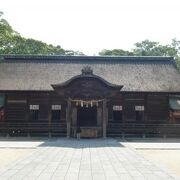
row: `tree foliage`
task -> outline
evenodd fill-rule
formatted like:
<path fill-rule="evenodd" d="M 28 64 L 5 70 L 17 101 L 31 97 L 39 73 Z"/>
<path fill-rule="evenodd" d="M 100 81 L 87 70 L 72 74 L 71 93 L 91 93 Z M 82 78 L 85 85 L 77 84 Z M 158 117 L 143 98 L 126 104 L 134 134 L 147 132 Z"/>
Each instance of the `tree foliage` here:
<path fill-rule="evenodd" d="M 13 29 L 6 20 L 2 18 L 3 14 L 4 13 L 0 12 L 0 54 L 24 54 L 43 55 L 85 55 L 82 53 L 77 51 L 69 50 L 65 50 L 58 45 L 59 46 L 54 46 L 50 44 L 50 45 L 40 41 L 32 39 L 22 37 L 20 34 L 13 30 Z"/>
<path fill-rule="evenodd" d="M 109 50 L 106 49 L 102 50 L 100 53 L 99 51 L 99 55 L 104 56 L 130 56 L 134 55 L 133 52 L 127 51 L 121 49 L 117 49 Z"/>
<path fill-rule="evenodd" d="M 55 46 L 51 44 L 47 44 L 41 41 L 36 40 L 22 37 L 19 33 L 14 30 L 13 29 L 10 25 L 3 17 L 3 13 L 1 11 L 0 13 L 0 54 L 23 54 L 44 55 L 84 55 L 82 52 L 70 50 L 65 50 L 60 46 Z M 135 43 L 135 48 L 130 51 L 121 49 L 117 49 L 109 50 L 105 49 L 100 52 L 99 51 L 99 55 L 104 56 L 171 56 L 175 57 L 176 64 L 180 71 L 180 41 L 174 39 L 173 38 L 171 44 L 163 45 L 158 42 L 147 40 L 143 40 L 145 41 Z"/>
<path fill-rule="evenodd" d="M 141 42 L 136 43 L 135 45 L 135 49 L 133 49 L 133 51 L 134 55 L 141 56 L 176 56 L 178 52 L 176 46 L 178 45 L 178 41 L 175 39 L 173 39 L 171 44 L 169 45 L 162 45 L 158 42 L 151 41 L 147 40 L 145 40 Z"/>
<path fill-rule="evenodd" d="M 120 49 L 106 50 L 101 50 L 103 51 L 99 52 L 99 55 L 108 56 L 146 56 L 171 56 L 175 57 L 175 61 L 179 70 L 180 70 L 180 41 L 174 39 L 173 38 L 171 44 L 166 45 L 162 45 L 158 42 L 156 42 L 148 40 L 143 40 L 145 41 L 135 43 L 135 48 L 130 51 L 128 51 Z"/>

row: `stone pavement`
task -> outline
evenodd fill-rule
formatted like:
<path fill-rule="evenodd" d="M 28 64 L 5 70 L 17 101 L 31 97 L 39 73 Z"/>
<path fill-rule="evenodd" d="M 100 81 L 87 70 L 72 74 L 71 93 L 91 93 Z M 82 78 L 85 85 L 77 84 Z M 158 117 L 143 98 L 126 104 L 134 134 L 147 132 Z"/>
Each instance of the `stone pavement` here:
<path fill-rule="evenodd" d="M 32 142 L 32 147 L 36 148 L 34 152 L 31 154 L 14 162 L 14 163 L 3 169 L 0 169 L 0 180 L 10 179 L 15 180 L 61 180 L 67 179 L 68 180 L 129 180 L 168 180 L 175 179 L 174 174 L 169 173 L 157 166 L 148 161 L 141 156 L 131 147 L 127 143 L 119 142 L 114 139 L 83 139 L 79 140 L 73 139 L 65 139 L 61 138 L 57 139 L 46 140 L 42 142 L 37 144 Z M 3 144 L 1 141 L 1 147 Z"/>
<path fill-rule="evenodd" d="M 129 138 L 128 137 L 127 142 L 122 142 L 124 143 L 122 144 L 127 143 L 135 149 L 148 149 L 148 150 L 152 149 L 157 150 L 155 149 L 168 150 L 180 150 L 180 138 L 148 138 L 142 139 Z"/>

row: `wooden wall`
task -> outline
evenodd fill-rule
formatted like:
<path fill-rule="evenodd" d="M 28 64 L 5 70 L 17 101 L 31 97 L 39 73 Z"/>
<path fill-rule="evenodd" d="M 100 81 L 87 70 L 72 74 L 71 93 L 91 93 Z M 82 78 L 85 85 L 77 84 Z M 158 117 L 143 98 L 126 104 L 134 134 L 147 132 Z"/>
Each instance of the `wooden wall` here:
<path fill-rule="evenodd" d="M 172 127 L 167 126 L 167 124 L 174 125 L 169 119 L 169 102 L 167 94 L 143 93 L 122 93 L 117 96 L 108 100 L 108 114 L 107 135 L 128 133 L 141 134 L 149 133 L 152 134 L 160 134 L 172 133 L 178 134 L 177 125 Z M 51 133 L 58 133 L 62 135 L 62 136 L 66 136 L 67 131 L 66 114 L 67 102 L 54 93 L 44 92 L 12 92 L 10 93 L 6 93 L 5 110 L 5 122 L 9 123 L 1 128 L 4 132 L 3 128 L 6 127 L 6 132 L 11 132 L 15 130 L 19 129 L 24 132 L 30 133 L 34 132 Z M 61 119 L 59 122 L 51 123 L 50 119 L 51 117 L 51 104 L 61 104 Z M 33 122 L 29 120 L 29 104 L 35 105 L 39 105 L 39 119 Z M 122 106 L 122 114 L 123 119 L 118 123 L 113 120 L 113 106 L 116 105 Z M 136 117 L 135 106 L 144 106 L 144 118 L 141 123 L 136 121 Z M 102 116 L 102 106 L 98 106 L 98 125 L 102 126 L 100 113 Z M 155 124 L 159 124 L 158 126 Z"/>
<path fill-rule="evenodd" d="M 108 118 L 109 122 L 113 122 L 113 106 L 123 106 L 123 98 L 122 94 L 119 94 L 119 95 L 109 100 L 107 104 L 108 110 Z"/>
<path fill-rule="evenodd" d="M 38 122 L 48 122 L 49 120 L 49 116 L 51 109 L 51 105 L 54 104 L 60 104 L 61 106 L 61 120 L 64 121 L 65 121 L 66 109 L 66 102 L 57 96 L 52 94 L 46 93 L 21 93 L 8 93 L 6 96 L 5 110 L 6 116 L 5 114 L 6 120 L 7 121 L 20 122 L 25 121 L 23 122 L 30 121 L 28 117 L 30 112 L 29 105 L 39 105 L 39 115 Z"/>
<path fill-rule="evenodd" d="M 143 122 L 151 123 L 167 123 L 169 119 L 169 110 L 168 95 L 156 94 L 137 94 L 128 93 L 124 94 L 120 94 L 116 97 L 109 100 L 108 103 L 108 116 L 109 122 L 113 122 L 113 105 L 121 105 L 123 108 L 123 122 L 127 123 L 136 122 L 136 118 L 135 107 L 136 105 L 145 107 L 144 114 L 145 114 Z M 20 121 L 28 121 L 27 117 L 29 113 L 29 104 L 35 105 L 39 105 L 40 109 L 39 110 L 39 122 L 48 122 L 50 110 L 51 110 L 51 104 L 61 104 L 61 120 L 65 122 L 66 116 L 66 105 L 67 107 L 66 101 L 60 98 L 56 94 L 42 93 L 9 93 L 7 95 L 5 109 L 6 117 L 5 115 L 7 121 L 19 122 Z"/>
<path fill-rule="evenodd" d="M 26 115 L 27 103 L 27 99 L 25 94 L 20 95 L 16 94 L 9 94 L 5 97 L 7 97 L 5 101 L 5 117 L 7 121 L 15 123 L 16 122 L 21 122 L 26 121 Z"/>
<path fill-rule="evenodd" d="M 169 119 L 169 102 L 168 95 L 157 94 L 135 93 L 125 93 L 127 94 L 122 94 L 117 96 L 116 98 L 112 98 L 109 102 L 108 104 L 109 112 L 109 122 L 113 122 L 113 105 L 122 105 L 123 122 L 126 123 L 136 123 L 136 115 L 135 106 L 144 106 L 144 118 L 142 122 L 151 123 L 168 123 Z"/>
<path fill-rule="evenodd" d="M 169 121 L 169 99 L 168 95 L 162 95 L 158 94 L 160 95 L 148 95 L 147 98 L 147 121 L 150 122 L 156 123 L 159 122 L 163 122 L 165 123 Z"/>
<path fill-rule="evenodd" d="M 124 104 L 123 108 L 124 112 L 123 115 L 124 113 L 124 121 L 127 122 L 135 122 L 136 120 L 136 115 L 135 106 L 144 106 L 145 104 L 145 96 L 142 94 L 124 94 Z"/>

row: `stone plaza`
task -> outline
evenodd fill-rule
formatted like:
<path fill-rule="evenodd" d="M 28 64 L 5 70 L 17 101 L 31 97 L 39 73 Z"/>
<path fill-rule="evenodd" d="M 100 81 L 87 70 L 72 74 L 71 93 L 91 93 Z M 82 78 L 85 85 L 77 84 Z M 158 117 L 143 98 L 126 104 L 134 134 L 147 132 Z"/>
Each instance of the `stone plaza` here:
<path fill-rule="evenodd" d="M 5 180 L 9 179 L 16 180 L 65 180 L 63 179 L 72 180 L 141 180 L 164 180 L 179 179 L 175 175 L 162 167 L 147 160 L 142 156 L 138 154 L 133 147 L 125 139 L 114 139 L 110 138 L 104 139 L 79 139 L 81 140 L 61 138 L 57 139 L 52 138 L 40 141 L 0 141 L 0 148 L 32 148 L 33 150 L 30 154 L 18 159 L 4 167 L 0 169 L 0 179 Z"/>

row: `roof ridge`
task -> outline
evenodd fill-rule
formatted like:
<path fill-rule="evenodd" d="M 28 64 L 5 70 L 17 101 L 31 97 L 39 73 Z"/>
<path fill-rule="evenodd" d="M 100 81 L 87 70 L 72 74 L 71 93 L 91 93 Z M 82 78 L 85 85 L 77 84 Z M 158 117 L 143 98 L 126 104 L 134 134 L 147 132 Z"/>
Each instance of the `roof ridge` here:
<path fill-rule="evenodd" d="M 167 60 L 174 61 L 174 57 L 170 56 L 76 56 L 58 55 L 0 55 L 0 59 L 3 60 L 110 60 L 108 59 L 115 60 L 150 60 L 154 61 L 157 60 Z"/>

